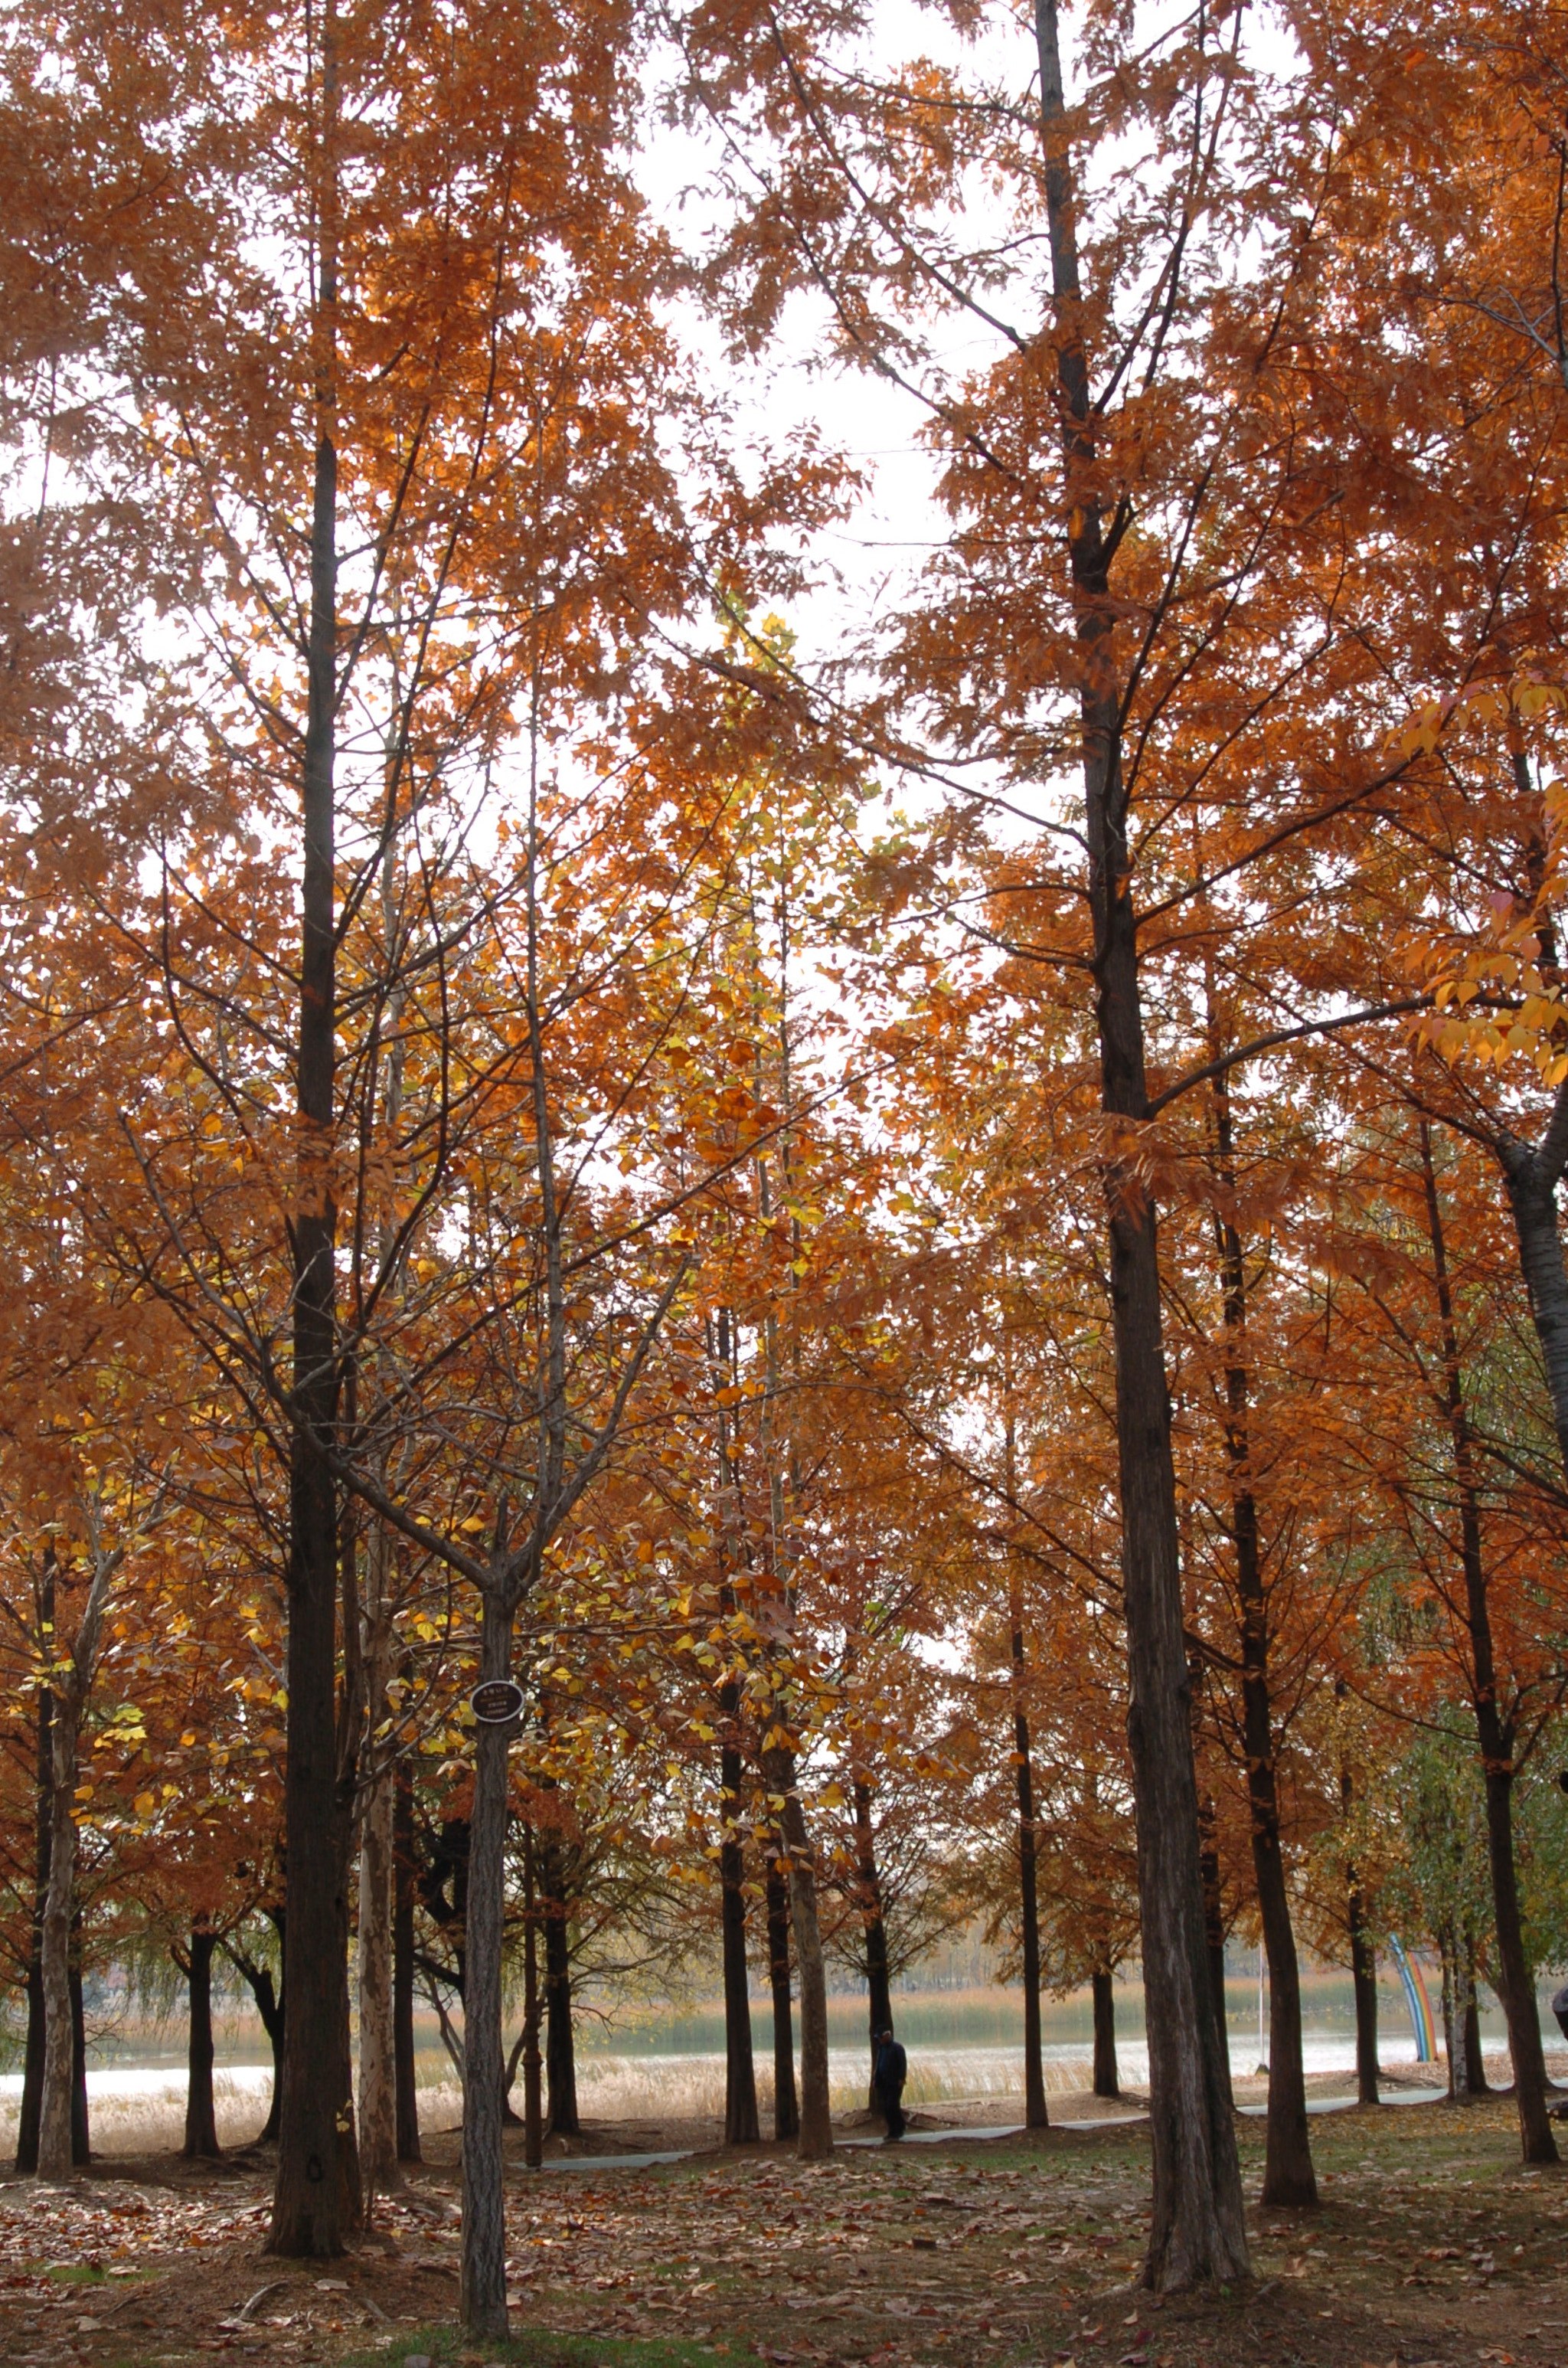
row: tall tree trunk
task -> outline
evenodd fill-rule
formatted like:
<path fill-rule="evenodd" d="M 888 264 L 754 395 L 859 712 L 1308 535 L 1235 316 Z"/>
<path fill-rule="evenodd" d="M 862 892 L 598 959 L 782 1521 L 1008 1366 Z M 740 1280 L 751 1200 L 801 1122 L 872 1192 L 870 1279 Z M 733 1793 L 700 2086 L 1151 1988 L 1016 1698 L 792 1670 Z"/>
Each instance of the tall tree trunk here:
<path fill-rule="evenodd" d="M 392 1966 L 392 2017 L 397 2157 L 401 2164 L 422 2162 L 417 2098 L 414 2020 L 415 1975 L 415 1883 L 412 1779 L 405 1761 L 400 1758 L 394 1768 Z"/>
<path fill-rule="evenodd" d="M 358 1950 L 359 2022 L 359 2150 L 366 2198 L 399 2184 L 392 1932 L 392 1907 L 393 1805 L 392 1768 L 379 1767 L 367 1790 L 361 1814 Z"/>
<path fill-rule="evenodd" d="M 767 1867 L 767 1904 L 769 1976 L 772 2008 L 775 2084 L 774 2131 L 776 2142 L 798 2138 L 800 2123 L 795 2074 L 790 1961 L 790 1907 L 788 1884 L 775 1849 L 769 1848 Z"/>
<path fill-rule="evenodd" d="M 1456 1922 L 1449 1937 L 1446 1952 L 1449 1969 L 1449 2093 L 1455 2101 L 1468 2102 L 1471 2091 L 1468 2051 L 1471 2001 L 1470 1975 L 1462 1930 Z"/>
<path fill-rule="evenodd" d="M 303 861 L 296 1081 L 298 1125 L 297 1201 L 290 1228 L 293 1315 L 288 1588 L 285 1983 L 288 1998 L 278 2163 L 268 2250 L 287 2257 L 335 2258 L 358 2214 L 360 2186 L 354 2136 L 347 1983 L 349 1813 L 341 1780 L 335 1712 L 339 1531 L 337 1493 L 327 1458 L 338 1406 L 332 1166 L 335 1125 L 335 773 L 337 689 L 336 545 L 337 41 L 330 0 L 321 18 L 314 386 L 317 422 L 312 488 L 307 712 L 302 767 Z"/>
<path fill-rule="evenodd" d="M 254 2143 L 260 2145 L 276 2141 L 280 2113 L 285 2019 L 283 1997 L 276 1988 L 271 1969 L 259 1964 L 231 1938 L 223 1943 L 225 1952 L 248 1987 L 270 2045 L 273 2063 L 272 2087 L 267 2120 Z M 283 1909 L 268 1911 L 282 1943 L 285 1918 Z"/>
<path fill-rule="evenodd" d="M 1155 1210 L 1131 1160 L 1111 1159 L 1106 1172 L 1122 1538 L 1123 1600 L 1130 1672 L 1129 1735 L 1135 1795 L 1143 1964 L 1148 2003 L 1153 2192 L 1145 2283 L 1163 2292 L 1249 2274 L 1239 2160 L 1209 1993 L 1167 1380 L 1165 1363 Z M 1036 0 L 1036 26 L 1054 303 L 1054 361 L 1063 419 L 1063 508 L 1082 668 L 1080 729 L 1102 1110 L 1137 1127 L 1148 1107 L 1129 838 L 1129 803 L 1121 758 L 1121 700 L 1087 359 L 1056 0 Z"/>
<path fill-rule="evenodd" d="M 756 2144 L 760 2136 L 756 2095 L 746 1952 L 746 1914 L 744 1846 L 739 1827 L 742 1777 L 741 1753 L 734 1740 L 725 1740 L 721 1752 L 721 1841 L 720 1855 L 722 1933 L 726 2053 L 725 2145 Z M 721 1689 L 720 1708 L 727 1736 L 733 1737 L 740 1706 L 738 1684 L 732 1679 Z"/>
<path fill-rule="evenodd" d="M 80 1911 L 74 1919 L 69 1980 L 72 2031 L 72 2144 L 74 2167 L 82 2168 L 91 2160 L 88 2097 L 86 2079 L 84 1980 L 80 1958 Z"/>
<path fill-rule="evenodd" d="M 541 2009 L 538 1975 L 538 1929 L 534 1837 L 531 1826 L 525 1830 L 524 2044 L 523 2059 L 525 2103 L 524 2117 L 526 2166 L 537 2169 L 542 2163 L 543 2116 L 541 2103 L 541 2054 L 540 2044 Z"/>
<path fill-rule="evenodd" d="M 267 2034 L 273 2060 L 273 2078 L 267 2114 L 256 2143 L 276 2143 L 280 2123 L 285 2022 L 283 1998 L 271 2001 L 272 1981 L 270 1971 L 263 1971 L 263 1977 L 269 1997 L 266 2005 L 257 1991 L 257 2005 Z"/>
<path fill-rule="evenodd" d="M 1349 1926 L 1357 2034 L 1358 2101 L 1364 2106 L 1379 2104 L 1378 2015 L 1375 1954 L 1366 1937 L 1362 1899 L 1352 1873 L 1347 1896 L 1347 1918 Z"/>
<path fill-rule="evenodd" d="M 73 1690 L 56 1697 L 51 1731 L 52 1780 L 51 1809 L 50 1870 L 41 1933 L 41 1974 L 45 2016 L 45 2043 L 38 2155 L 38 2175 L 50 2180 L 68 2179 L 75 2162 L 73 2124 L 76 2044 L 71 1985 L 71 1958 L 76 1829 L 71 1812 L 75 1784 L 79 1707 Z"/>
<path fill-rule="evenodd" d="M 1093 2093 L 1100 2098 L 1115 2099 L 1120 2097 L 1115 2031 L 1114 1983 L 1110 1968 L 1096 1969 L 1092 1975 L 1094 2033 L 1093 2062 Z"/>
<path fill-rule="evenodd" d="M 1262 2201 L 1266 2207 L 1312 2206 L 1318 2202 L 1306 2112 L 1299 1970 L 1281 1844 L 1270 1684 L 1268 1606 L 1250 1464 L 1250 1384 L 1246 1360 L 1246 1286 L 1243 1244 L 1228 1214 L 1215 1218 L 1223 1293 L 1226 1371 L 1225 1444 L 1231 1472 L 1232 1531 L 1241 1634 L 1243 1724 L 1253 1860 L 1269 1978 L 1270 2005 L 1268 2101 Z M 1233 1191 L 1234 1164 L 1228 1089 L 1222 1074 L 1215 1085 L 1214 1103 L 1220 1179 Z"/>
<path fill-rule="evenodd" d="M 1528 2164 L 1553 2163 L 1560 2159 L 1550 2124 L 1545 2067 L 1532 1973 L 1525 1950 L 1512 1826 L 1516 1731 L 1512 1716 L 1505 1717 L 1500 1705 L 1481 1530 L 1480 1508 L 1442 1223 L 1428 1125 L 1420 1121 L 1420 1144 L 1445 1365 L 1444 1390 L 1460 1520 L 1460 1548 L 1471 1663 L 1472 1703 L 1483 1765 L 1490 1871 L 1497 1948 L 1497 1985 L 1507 2023 L 1523 2160 Z M 1562 1276 L 1552 1209 L 1551 1234 L 1558 1275 Z"/>
<path fill-rule="evenodd" d="M 503 2132 L 506 2078 L 502 2032 L 505 1869 L 508 1798 L 507 1755 L 512 1725 L 481 1725 L 476 1727 L 464 1958 L 464 2085 L 462 2138 L 461 2318 L 465 2330 L 472 2337 L 504 2341 L 507 2335 Z M 482 1598 L 481 1680 L 506 1679 L 510 1673 L 512 1620 L 489 1588 Z"/>
<path fill-rule="evenodd" d="M 858 1906 L 864 1931 L 868 1983 L 869 2030 L 871 2078 L 869 2086 L 869 2103 L 875 2109 L 877 2099 L 874 2076 L 879 2033 L 892 2027 L 887 1937 L 880 1879 L 876 1863 L 871 1791 L 866 1779 L 858 1773 L 852 1781 L 856 1837 Z"/>
<path fill-rule="evenodd" d="M 35 1772 L 35 1885 L 27 1984 L 28 2012 L 23 2087 L 20 2105 L 15 2168 L 18 2173 L 32 2174 L 37 2169 L 45 2049 L 45 2009 L 42 1967 L 42 1929 L 50 1876 L 52 1811 L 52 1691 L 47 1684 L 39 1689 L 36 1720 Z M 40 1599 L 40 1631 L 52 1646 L 54 1614 L 53 1560 L 48 1562 Z"/>
<path fill-rule="evenodd" d="M 1467 2093 L 1472 2097 L 1485 2097 L 1491 2093 L 1485 2072 L 1479 2016 L 1479 2004 L 1474 1967 L 1475 1954 L 1473 1937 L 1468 1931 L 1463 1935 L 1466 1967 L 1466 2003 L 1464 2031 L 1464 2049 Z"/>
<path fill-rule="evenodd" d="M 1562 1169 L 1563 1143 L 1568 1140 L 1568 1081 L 1560 1086 L 1546 1146 L 1533 1155 L 1521 1144 L 1506 1140 L 1499 1148 L 1533 1324 L 1541 1353 L 1562 1460 L 1568 1471 L 1568 1279 L 1558 1225 L 1557 1188 Z"/>
<path fill-rule="evenodd" d="M 1230 2054 L 1224 1951 L 1225 1947 L 1221 1876 L 1217 1840 L 1217 1819 L 1212 1796 L 1205 1792 L 1199 1802 L 1199 1861 L 1203 1900 L 1210 1993 L 1217 2036 L 1222 2090 L 1227 2105 L 1234 2108 Z"/>
<path fill-rule="evenodd" d="M 17 2174 L 31 2174 L 37 2171 L 45 2044 L 45 2015 L 41 1956 L 41 1897 L 35 1911 L 38 1920 L 30 1948 L 26 1991 L 28 2006 L 23 2080 L 14 2167 Z"/>
<path fill-rule="evenodd" d="M 551 2135 L 576 2135 L 581 2130 L 575 2086 L 567 1897 L 562 1856 L 559 1844 L 548 1843 L 540 1851 L 546 1964 L 545 2047 L 549 2130 Z"/>
<path fill-rule="evenodd" d="M 1042 2057 L 1037 1835 L 1033 1797 L 1029 1729 L 1027 1713 L 1026 1670 L 1022 1590 L 1013 1556 L 1009 1553 L 1009 1603 L 1010 1660 L 1014 1716 L 1014 1759 L 1017 1818 L 1021 1961 L 1024 2015 L 1024 2058 L 1027 2128 L 1044 2128 L 1049 2124 Z M 1012 1421 L 1007 1429 L 1007 1484 L 1010 1497 L 1014 1494 Z"/>
<path fill-rule="evenodd" d="M 387 1724 L 389 1542 L 384 1525 L 375 1520 L 369 1530 L 365 1557 L 363 1683 L 365 1728 L 374 1758 L 360 1803 L 357 1966 L 358 1997 L 358 2145 L 365 2212 L 369 2214 L 373 2196 L 401 2185 L 398 2147 L 392 1952 L 394 1824 L 394 1770 L 382 1730 Z"/>
<path fill-rule="evenodd" d="M 211 2013 L 211 1968 L 218 1938 L 199 1924 L 192 1929 L 183 1959 L 176 1952 L 176 1962 L 187 1975 L 188 2007 L 187 2043 L 187 2095 L 182 2152 L 187 2159 L 214 2159 L 222 2155 L 215 2123 L 213 2087 L 214 2053 Z"/>
<path fill-rule="evenodd" d="M 818 1918 L 815 1869 L 796 1778 L 793 1753 L 777 1745 L 763 1753 L 764 1775 L 771 1793 L 783 1800 L 778 1823 L 788 1859 L 790 1920 L 794 1934 L 801 2014 L 801 2075 L 797 2151 L 801 2160 L 821 2159 L 832 2152 L 825 1974 Z"/>

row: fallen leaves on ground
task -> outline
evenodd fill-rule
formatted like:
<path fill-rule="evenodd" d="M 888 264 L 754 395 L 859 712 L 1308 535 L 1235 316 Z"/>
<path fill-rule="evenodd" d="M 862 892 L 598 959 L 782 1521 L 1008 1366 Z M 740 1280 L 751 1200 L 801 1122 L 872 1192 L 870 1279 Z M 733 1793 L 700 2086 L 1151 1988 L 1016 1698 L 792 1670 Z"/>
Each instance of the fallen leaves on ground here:
<path fill-rule="evenodd" d="M 1313 2123 L 1324 2204 L 1316 2215 L 1253 2211 L 1254 2289 L 1159 2303 L 1136 2284 L 1147 2233 L 1147 2136 L 1142 2128 L 1048 2134 L 1035 2141 L 845 2152 L 816 2167 L 765 2152 L 635 2170 L 592 2164 L 509 2180 L 507 2281 L 518 2324 L 565 2333 L 679 2337 L 723 2356 L 751 2351 L 784 2368 L 841 2362 L 1079 2368 L 1545 2368 L 1568 2356 L 1562 2318 L 1568 2187 L 1561 2175 L 1518 2169 L 1510 2109 L 1501 2105 L 1340 2116 Z M 412 2329 L 454 2319 L 461 2238 L 450 2144 L 400 2195 L 378 2203 L 374 2229 L 343 2263 L 289 2263 L 266 2257 L 268 2164 L 253 2155 L 210 2171 L 165 2162 L 111 2166 L 68 2186 L 0 2182 L 0 2332 L 8 2368 L 49 2362 L 173 2362 L 223 2351 L 302 2364 L 409 2349 Z M 1243 2129 L 1244 2159 L 1256 2190 L 1262 2133 Z"/>

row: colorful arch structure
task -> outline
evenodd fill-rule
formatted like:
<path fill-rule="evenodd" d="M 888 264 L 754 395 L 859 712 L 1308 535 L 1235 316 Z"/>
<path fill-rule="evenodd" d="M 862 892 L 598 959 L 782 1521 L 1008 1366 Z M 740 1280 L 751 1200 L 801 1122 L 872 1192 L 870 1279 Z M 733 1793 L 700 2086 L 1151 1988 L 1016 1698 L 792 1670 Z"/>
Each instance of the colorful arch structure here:
<path fill-rule="evenodd" d="M 1418 2063 L 1434 2063 L 1437 2058 L 1435 2026 L 1430 2003 L 1420 1967 L 1410 1960 L 1397 1937 L 1390 1935 L 1390 1948 L 1400 1975 L 1412 2021 Z"/>

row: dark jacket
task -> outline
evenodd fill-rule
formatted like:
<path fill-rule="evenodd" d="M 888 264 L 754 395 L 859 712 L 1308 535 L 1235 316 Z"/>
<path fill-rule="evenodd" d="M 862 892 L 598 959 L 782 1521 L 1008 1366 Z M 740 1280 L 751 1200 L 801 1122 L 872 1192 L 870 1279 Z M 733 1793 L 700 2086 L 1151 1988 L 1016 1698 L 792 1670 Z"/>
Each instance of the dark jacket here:
<path fill-rule="evenodd" d="M 907 2078 L 907 2058 L 905 2049 L 895 2040 L 883 2042 L 879 2048 L 875 2067 L 875 2084 L 882 2095 L 896 2098 L 901 2094 Z"/>

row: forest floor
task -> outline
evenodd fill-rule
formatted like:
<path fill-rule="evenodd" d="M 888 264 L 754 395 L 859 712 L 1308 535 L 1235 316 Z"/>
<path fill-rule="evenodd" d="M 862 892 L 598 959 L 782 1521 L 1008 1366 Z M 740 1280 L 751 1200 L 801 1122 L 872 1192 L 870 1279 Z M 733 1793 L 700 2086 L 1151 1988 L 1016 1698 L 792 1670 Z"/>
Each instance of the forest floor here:
<path fill-rule="evenodd" d="M 479 2368 L 502 2358 L 537 2368 L 1568 2368 L 1568 2170 L 1522 2170 L 1510 2102 L 1325 2114 L 1312 2125 L 1323 2203 L 1314 2214 L 1248 2209 L 1256 2283 L 1229 2292 L 1157 2303 L 1135 2284 L 1147 2228 L 1148 2133 L 1136 2122 L 1013 2137 L 844 2150 L 812 2167 L 771 2146 L 639 2168 L 601 2154 L 562 2169 L 508 2174 L 508 2277 L 517 2340 L 476 2351 L 456 2330 L 459 2179 L 453 2134 L 430 2138 L 428 2159 L 340 2263 L 286 2263 L 265 2256 L 271 2163 L 255 2149 L 201 2167 L 170 2157 L 110 2158 L 68 2186 L 0 2180 L 0 2362 L 6 2367 L 176 2368 L 220 2353 L 290 2368 L 395 2368 L 422 2357 Z M 1249 2200 L 1259 2192 L 1263 2124 L 1238 2123 Z M 1064 2120 L 1081 2100 L 1051 2099 Z"/>

